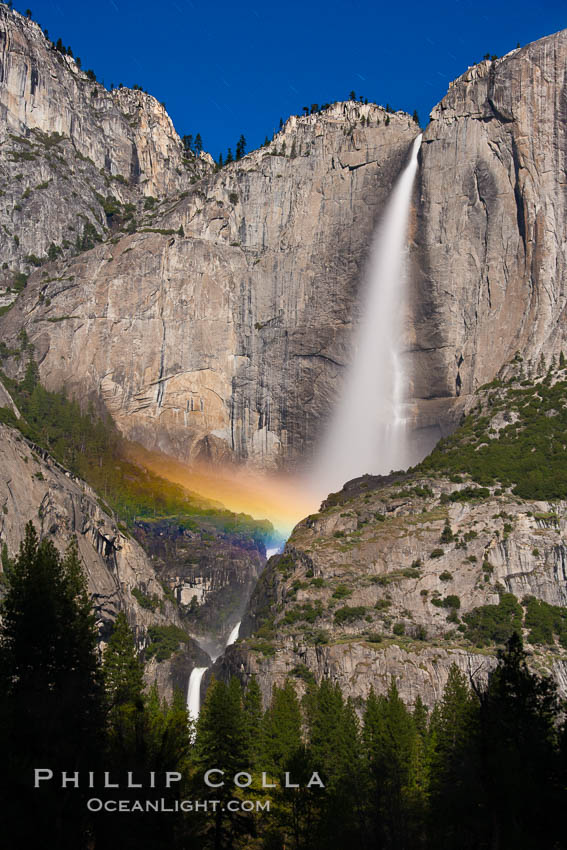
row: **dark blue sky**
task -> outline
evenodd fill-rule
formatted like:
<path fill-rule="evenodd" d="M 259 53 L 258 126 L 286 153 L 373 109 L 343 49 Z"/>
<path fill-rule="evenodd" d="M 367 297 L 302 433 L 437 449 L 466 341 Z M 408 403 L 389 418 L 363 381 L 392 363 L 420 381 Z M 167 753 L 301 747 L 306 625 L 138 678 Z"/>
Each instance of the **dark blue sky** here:
<path fill-rule="evenodd" d="M 479 0 L 380 3 L 369 0 L 284 0 L 258 3 L 191 0 L 85 0 L 32 0 L 22 3 L 16 0 L 15 7 L 23 13 L 29 5 L 34 17 L 55 41 L 59 36 L 105 84 L 139 85 L 164 102 L 180 135 L 201 132 L 205 148 L 215 157 L 245 133 L 249 150 L 260 145 L 289 114 L 301 112 L 303 105 L 346 99 L 351 90 L 381 104 L 418 112 L 424 126 L 431 108 L 443 97 L 451 80 L 488 52 L 500 54 L 567 26 L 567 14 L 564 0 L 486 2 Z"/>

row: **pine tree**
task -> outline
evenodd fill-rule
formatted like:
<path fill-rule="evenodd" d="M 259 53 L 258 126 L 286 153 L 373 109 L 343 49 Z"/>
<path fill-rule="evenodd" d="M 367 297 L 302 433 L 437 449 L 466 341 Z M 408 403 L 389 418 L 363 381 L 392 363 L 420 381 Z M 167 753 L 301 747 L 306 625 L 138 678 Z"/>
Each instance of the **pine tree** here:
<path fill-rule="evenodd" d="M 419 116 L 417 110 L 414 110 L 413 115 L 413 120 L 418 126 L 420 125 Z"/>
<path fill-rule="evenodd" d="M 0 627 L 0 749 L 2 753 L 2 842 L 4 847 L 57 846 L 63 848 L 82 846 L 85 827 L 85 792 L 80 789 L 63 790 L 52 783 L 32 793 L 34 769 L 47 767 L 55 772 L 96 770 L 99 765 L 104 732 L 102 682 L 97 659 L 95 621 L 76 547 L 71 547 L 63 559 L 50 541 L 40 541 L 30 521 L 18 555 L 5 575 L 8 583 Z"/>
<path fill-rule="evenodd" d="M 197 133 L 195 137 L 194 147 L 195 153 L 199 154 L 202 150 L 203 148 L 203 144 L 202 139 L 200 133 Z"/>
<path fill-rule="evenodd" d="M 491 674 L 486 690 L 480 693 L 479 744 L 484 803 L 487 813 L 486 822 L 489 829 L 487 844 L 518 848 L 553 847 L 563 840 L 564 830 L 561 813 L 564 796 L 558 776 L 557 743 L 557 722 L 561 714 L 555 681 L 549 677 L 530 672 L 521 638 L 514 632 L 505 649 L 499 652 L 497 669 Z"/>
<path fill-rule="evenodd" d="M 291 682 L 287 682 L 282 689 L 274 686 L 271 703 L 263 718 L 263 730 L 264 750 L 267 768 L 271 771 L 273 775 L 282 777 L 287 768 L 289 762 L 302 745 L 301 732 L 301 712 L 295 691 Z"/>
<path fill-rule="evenodd" d="M 440 543 L 451 543 L 454 539 L 454 537 L 448 517 L 445 521 L 444 527 L 440 536 Z"/>
<path fill-rule="evenodd" d="M 233 162 L 233 155 L 230 147 L 229 146 L 227 153 L 225 163 L 229 164 Z"/>
<path fill-rule="evenodd" d="M 250 767 L 255 770 L 261 767 L 261 759 L 263 754 L 262 745 L 262 701 L 261 692 L 256 677 L 252 676 L 248 683 L 244 698 L 244 723 L 246 743 L 248 751 Z"/>
<path fill-rule="evenodd" d="M 246 144 L 246 140 L 244 136 L 245 135 L 241 135 L 236 145 L 236 160 L 241 159 L 245 154 Z"/>
<path fill-rule="evenodd" d="M 372 821 L 376 842 L 386 842 L 387 847 L 400 847 L 411 846 L 414 817 L 414 797 L 408 793 L 412 780 L 412 760 L 416 758 L 416 730 L 413 718 L 401 699 L 393 678 L 386 697 L 377 697 L 371 692 L 367 701 L 364 717 L 363 739 L 371 775 Z"/>
<path fill-rule="evenodd" d="M 240 684 L 234 678 L 229 686 L 224 683 L 213 679 L 210 684 L 198 720 L 196 742 L 195 763 L 199 777 L 203 777 L 206 771 L 213 768 L 224 772 L 224 776 L 215 773 L 212 781 L 217 782 L 226 781 L 223 787 L 211 788 L 204 784 L 195 786 L 194 792 L 200 799 L 218 799 L 221 804 L 213 816 L 206 819 L 203 828 L 210 833 L 216 849 L 225 845 L 225 836 L 236 829 L 244 831 L 248 828 L 248 820 L 238 813 L 230 812 L 226 809 L 226 802 L 233 796 L 232 777 L 249 766 Z"/>
<path fill-rule="evenodd" d="M 463 673 L 454 664 L 450 669 L 442 699 L 432 714 L 430 728 L 434 746 L 431 769 L 432 813 L 431 821 L 433 842 L 443 848 L 474 848 L 480 840 L 478 830 L 482 825 L 477 813 L 481 804 L 480 778 L 477 751 L 478 719 L 478 701 L 470 689 Z"/>
<path fill-rule="evenodd" d="M 104 655 L 103 670 L 107 696 L 112 710 L 116 707 L 129 704 L 139 707 L 143 702 L 143 665 L 136 653 L 132 631 L 123 612 L 119 612 Z"/>

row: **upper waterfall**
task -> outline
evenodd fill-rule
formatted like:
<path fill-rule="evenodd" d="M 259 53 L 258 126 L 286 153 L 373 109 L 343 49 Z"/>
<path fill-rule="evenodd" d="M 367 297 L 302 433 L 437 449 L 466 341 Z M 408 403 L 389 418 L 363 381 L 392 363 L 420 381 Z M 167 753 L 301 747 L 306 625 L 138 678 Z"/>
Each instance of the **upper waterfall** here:
<path fill-rule="evenodd" d="M 310 485 L 320 498 L 333 490 L 340 489 L 346 481 L 366 473 L 383 473 L 408 466 L 412 460 L 408 451 L 404 411 L 406 380 L 403 370 L 401 344 L 405 286 L 408 222 L 413 185 L 418 166 L 418 155 L 422 138 L 419 134 L 413 143 L 409 160 L 394 188 L 374 237 L 362 288 L 360 322 L 356 333 L 353 360 L 346 376 L 344 387 L 320 450 L 311 470 Z"/>

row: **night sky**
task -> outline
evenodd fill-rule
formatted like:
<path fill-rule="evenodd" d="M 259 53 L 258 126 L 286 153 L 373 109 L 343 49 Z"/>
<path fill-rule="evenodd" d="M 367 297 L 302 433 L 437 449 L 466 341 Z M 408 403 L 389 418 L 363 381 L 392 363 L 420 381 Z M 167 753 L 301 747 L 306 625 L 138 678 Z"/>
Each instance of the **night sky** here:
<path fill-rule="evenodd" d="M 84 71 L 92 67 L 103 84 L 139 85 L 165 104 L 180 135 L 201 133 L 205 148 L 216 158 L 244 134 L 250 150 L 260 145 L 290 114 L 301 113 L 303 105 L 347 99 L 351 90 L 377 103 L 412 112 L 417 108 L 422 125 L 426 125 L 430 109 L 443 97 L 450 81 L 488 53 L 499 55 L 567 26 L 567 12 L 564 0 L 486 2 L 466 0 L 439 2 L 372 3 L 367 0 L 318 0 L 253 3 L 197 2 L 190 0 L 139 0 L 99 0 L 93 3 L 74 0 L 29 0 L 29 4 L 17 2 L 13 6 L 23 13 L 28 8 L 53 41 L 60 37 L 81 58 Z"/>

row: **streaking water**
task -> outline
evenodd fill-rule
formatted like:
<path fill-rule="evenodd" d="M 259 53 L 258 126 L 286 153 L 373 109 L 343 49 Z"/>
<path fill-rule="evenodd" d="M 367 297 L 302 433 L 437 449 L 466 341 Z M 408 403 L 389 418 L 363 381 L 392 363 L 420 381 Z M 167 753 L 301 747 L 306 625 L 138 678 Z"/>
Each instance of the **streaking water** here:
<path fill-rule="evenodd" d="M 268 561 L 272 556 L 281 552 L 283 547 L 284 546 L 278 546 L 280 547 L 268 548 L 266 550 L 266 557 Z"/>
<path fill-rule="evenodd" d="M 418 156 L 422 135 L 414 140 L 409 161 L 397 183 L 388 202 L 383 219 L 374 237 L 362 295 L 361 321 L 357 331 L 354 357 L 346 378 L 344 388 L 310 476 L 318 496 L 323 497 L 332 491 L 340 489 L 346 481 L 366 473 L 384 473 L 409 466 L 412 461 L 408 450 L 406 422 L 403 405 L 406 382 L 401 361 L 402 338 L 402 315 L 404 302 L 405 264 L 407 249 L 407 231 L 413 184 L 418 165 Z"/>
<path fill-rule="evenodd" d="M 238 638 L 241 621 L 239 621 L 234 627 L 230 633 L 227 642 L 226 646 L 232 645 Z"/>
<path fill-rule="evenodd" d="M 199 715 L 200 707 L 200 690 L 202 677 L 208 668 L 206 667 L 197 667 L 192 670 L 189 681 L 187 700 L 187 706 L 190 719 L 197 720 Z"/>

